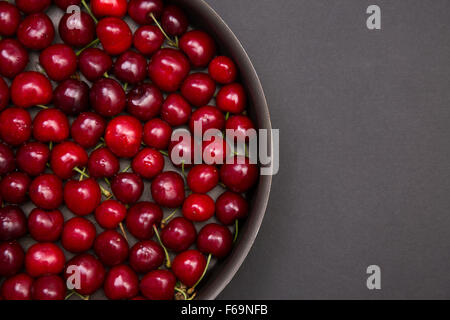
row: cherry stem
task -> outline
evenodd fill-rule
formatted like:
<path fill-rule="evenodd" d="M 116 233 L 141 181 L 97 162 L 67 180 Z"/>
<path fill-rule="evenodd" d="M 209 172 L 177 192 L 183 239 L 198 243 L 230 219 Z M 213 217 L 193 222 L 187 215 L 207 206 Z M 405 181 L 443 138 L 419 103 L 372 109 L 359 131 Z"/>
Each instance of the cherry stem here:
<path fill-rule="evenodd" d="M 85 1 L 86 0 L 81 0 L 82 3 L 85 8 L 90 16 L 91 16 L 96 24 L 98 23 L 98 20 L 97 19 L 92 12 L 90 8 Z"/>
<path fill-rule="evenodd" d="M 174 289 L 176 289 L 174 290 L 182 294 L 184 298 L 184 300 L 188 300 L 188 298 L 184 290 L 183 290 L 179 288 L 175 287 Z"/>
<path fill-rule="evenodd" d="M 84 47 L 78 51 L 76 53 L 77 57 L 78 56 L 85 50 L 95 45 L 101 41 L 98 38 L 94 40 Z"/>
<path fill-rule="evenodd" d="M 71 291 L 68 295 L 67 294 L 64 300 L 68 300 L 71 296 L 75 294 L 75 291 Z"/>
<path fill-rule="evenodd" d="M 168 158 L 169 154 L 165 151 L 163 150 L 159 150 L 159 152 L 165 156 L 167 156 Z"/>
<path fill-rule="evenodd" d="M 108 178 L 105 177 L 104 180 L 110 187 L 111 184 Z"/>
<path fill-rule="evenodd" d="M 123 90 L 126 92 L 128 87 L 128 83 L 126 81 L 123 86 Z"/>
<path fill-rule="evenodd" d="M 127 172 L 131 167 L 129 164 L 128 166 L 121 171 L 123 173 Z"/>
<path fill-rule="evenodd" d="M 238 227 L 239 223 L 238 224 L 238 219 L 236 219 L 235 222 L 235 233 L 233 241 L 233 243 L 235 243 L 237 239 L 238 235 L 238 231 L 239 231 Z"/>
<path fill-rule="evenodd" d="M 229 120 L 228 119 L 230 115 L 230 112 L 227 112 L 225 116 L 225 120 Z"/>
<path fill-rule="evenodd" d="M 166 266 L 167 268 L 171 268 L 171 263 L 170 259 L 169 254 L 166 248 L 163 244 L 160 237 L 159 233 L 156 226 L 154 225 L 153 224 L 153 228 L 157 238 L 159 242 L 165 253 L 166 259 Z"/>
<path fill-rule="evenodd" d="M 196 294 L 198 293 L 194 292 L 191 297 L 186 300 L 193 300 L 196 296 Z"/>
<path fill-rule="evenodd" d="M 167 40 L 169 45 L 178 48 L 178 39 L 179 38 L 175 37 L 175 41 L 170 38 L 162 27 L 159 23 L 155 17 L 153 13 L 150 13 L 150 15 L 153 20 L 157 26 L 163 34 Z"/>
<path fill-rule="evenodd" d="M 119 226 L 123 235 L 127 242 L 129 242 L 128 237 L 127 237 L 122 221 L 121 223 L 120 221 Z"/>
<path fill-rule="evenodd" d="M 80 174 L 79 181 L 82 181 L 84 177 L 84 174 Z M 85 173 L 86 168 L 83 168 L 82 172 Z"/>
<path fill-rule="evenodd" d="M 105 197 L 109 199 L 110 198 L 112 197 L 112 194 L 100 184 L 98 184 L 101 190 L 101 191 Z M 87 178 L 91 177 L 86 173 L 78 168 L 79 167 L 74 167 L 73 170 L 77 172 Z"/>
<path fill-rule="evenodd" d="M 176 209 L 167 217 L 162 220 L 161 225 L 164 226 L 174 215 L 178 210 L 178 208 Z"/>
<path fill-rule="evenodd" d="M 109 78 L 109 74 L 106 72 L 102 75 L 106 78 Z"/>
<path fill-rule="evenodd" d="M 42 109 L 47 109 L 50 107 L 43 105 L 40 104 L 36 105 L 36 106 Z"/>
<path fill-rule="evenodd" d="M 102 142 L 101 142 L 92 150 L 94 151 L 106 145 Z"/>
<path fill-rule="evenodd" d="M 82 295 L 79 293 L 75 291 L 73 291 L 75 294 L 83 300 L 87 300 L 85 301 L 89 300 L 90 296 L 88 295 L 86 296 Z"/>
<path fill-rule="evenodd" d="M 185 165 L 183 160 L 182 162 L 182 166 L 181 167 L 183 176 L 186 178 L 185 169 Z"/>
<path fill-rule="evenodd" d="M 207 271 L 212 256 L 211 253 L 208 256 L 207 263 L 203 272 L 201 276 L 198 280 L 187 292 L 189 295 L 193 293 L 196 287 L 201 281 L 205 275 Z"/>
<path fill-rule="evenodd" d="M 220 182 L 219 181 L 219 185 L 224 188 L 226 189 L 227 187 L 224 183 Z"/>
<path fill-rule="evenodd" d="M 49 144 L 49 150 L 51 151 L 53 148 L 53 141 L 50 141 Z"/>

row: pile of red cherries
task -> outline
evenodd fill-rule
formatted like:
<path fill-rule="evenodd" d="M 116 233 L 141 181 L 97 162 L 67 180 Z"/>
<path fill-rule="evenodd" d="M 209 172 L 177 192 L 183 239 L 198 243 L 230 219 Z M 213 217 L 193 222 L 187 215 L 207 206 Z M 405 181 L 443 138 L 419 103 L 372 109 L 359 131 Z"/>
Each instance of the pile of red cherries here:
<path fill-rule="evenodd" d="M 165 4 L 159 0 L 33 0 L 0 1 L 0 223 L 0 300 L 58 300 L 79 297 L 85 299 L 102 290 L 108 299 L 194 299 L 198 285 L 207 272 L 211 259 L 221 259 L 229 254 L 237 235 L 237 221 L 249 214 L 246 192 L 254 186 L 259 176 L 258 166 L 251 163 L 245 154 L 229 153 L 226 139 L 218 137 L 201 143 L 202 154 L 222 158 L 225 163 L 173 164 L 172 154 L 193 155 L 195 140 L 172 140 L 173 132 L 180 127 L 193 131 L 195 122 L 201 122 L 203 129 L 232 130 L 244 136 L 255 126 L 247 115 L 245 90 L 237 80 L 237 67 L 230 58 L 218 55 L 215 40 L 204 31 L 191 28 L 186 13 L 178 6 Z M 38 61 L 32 62 L 32 55 L 38 56 Z"/>

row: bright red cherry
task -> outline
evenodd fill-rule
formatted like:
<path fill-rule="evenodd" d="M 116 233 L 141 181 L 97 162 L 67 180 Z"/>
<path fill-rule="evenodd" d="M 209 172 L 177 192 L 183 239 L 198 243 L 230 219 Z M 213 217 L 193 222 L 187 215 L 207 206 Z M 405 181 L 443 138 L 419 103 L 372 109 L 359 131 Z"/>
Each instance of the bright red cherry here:
<path fill-rule="evenodd" d="M 218 56 L 213 59 L 210 63 L 208 69 L 209 74 L 213 80 L 221 84 L 229 84 L 235 81 L 237 76 L 237 68 L 234 62 L 229 58 L 225 56 Z"/>
<path fill-rule="evenodd" d="M 160 245 L 154 241 L 150 240 L 138 242 L 131 248 L 129 257 L 129 261 L 130 265 L 136 272 L 141 273 L 146 273 L 161 266 L 163 263 L 165 258 L 164 256 L 164 252 Z"/>
<path fill-rule="evenodd" d="M 95 23 L 89 14 L 83 11 L 80 11 L 79 14 L 68 13 L 64 14 L 59 23 L 59 34 L 64 43 L 70 46 L 77 47 L 83 47 L 87 45 L 93 41 L 95 37 Z"/>
<path fill-rule="evenodd" d="M 29 139 L 31 135 L 31 117 L 27 110 L 22 109 L 13 107 L 11 107 L 4 110 L 0 113 L 0 138 L 5 142 L 11 145 L 15 146 L 20 145 Z"/>
<path fill-rule="evenodd" d="M 92 0 L 90 3 L 91 10 L 96 17 L 112 16 L 117 17 L 121 17 L 125 15 L 127 11 L 127 0 Z"/>
<path fill-rule="evenodd" d="M 21 273 L 6 279 L 2 284 L 0 290 L 0 294 L 4 300 L 31 300 L 31 291 L 33 280 L 34 279 L 25 273 Z"/>
<path fill-rule="evenodd" d="M 95 211 L 95 218 L 98 223 L 102 228 L 109 229 L 116 229 L 119 225 L 125 218 L 127 213 L 127 209 L 123 204 L 118 201 L 114 200 L 106 200 L 97 207 Z"/>
<path fill-rule="evenodd" d="M 194 111 L 190 119 L 189 123 L 189 127 L 192 133 L 194 133 L 194 128 L 195 123 L 202 126 L 202 131 L 199 133 L 202 134 L 207 130 L 212 129 L 216 129 L 221 131 L 225 126 L 225 118 L 222 112 L 218 108 L 211 106 L 203 106 Z"/>
<path fill-rule="evenodd" d="M 171 126 L 161 119 L 156 118 L 152 119 L 145 124 L 143 130 L 143 141 L 147 146 L 155 148 L 161 150 L 167 149 L 172 134 L 172 130 Z"/>
<path fill-rule="evenodd" d="M 87 110 L 89 106 L 89 88 L 86 82 L 74 79 L 67 79 L 62 82 L 55 88 L 54 93 L 53 102 L 54 106 L 62 111 L 68 115 L 77 115 L 82 112 Z"/>
<path fill-rule="evenodd" d="M 106 277 L 104 285 L 104 290 L 105 294 L 109 299 L 113 300 L 130 299 L 137 295 L 139 290 L 139 280 L 135 272 L 131 268 L 126 265 L 119 265 L 110 269 Z"/>
<path fill-rule="evenodd" d="M 48 276 L 44 276 L 37 279 L 33 282 L 32 289 L 32 296 L 33 300 L 64 300 L 66 292 L 66 284 L 60 276 L 54 275 L 50 275 Z"/>
<path fill-rule="evenodd" d="M 188 122 L 192 112 L 192 109 L 188 102 L 180 95 L 176 93 L 168 95 L 162 106 L 161 112 L 161 116 L 163 120 L 164 120 L 172 126 L 179 126 L 187 123 Z"/>
<path fill-rule="evenodd" d="M 107 72 L 111 69 L 113 62 L 110 56 L 104 51 L 100 49 L 96 48 L 88 48 L 81 53 L 79 57 L 79 68 L 82 74 L 90 81 L 94 81 L 100 79 Z"/>
<path fill-rule="evenodd" d="M 9 89 L 8 85 L 2 77 L 0 77 L 0 111 L 1 111 L 6 108 L 6 107 L 9 103 L 10 96 Z"/>
<path fill-rule="evenodd" d="M 51 153 L 50 160 L 50 166 L 54 173 L 62 179 L 68 179 L 72 177 L 75 173 L 74 168 L 77 167 L 81 168 L 86 166 L 88 161 L 88 157 L 86 151 L 82 147 L 77 144 L 70 141 L 66 141 L 59 144 L 54 147 Z"/>
<path fill-rule="evenodd" d="M 67 45 L 63 44 L 56 44 L 50 46 L 41 52 L 39 57 L 39 61 L 49 78 L 55 81 L 60 81 L 64 80 L 68 78 L 76 72 L 77 66 L 77 57 L 75 53 L 72 48 Z"/>
<path fill-rule="evenodd" d="M 210 191 L 218 185 L 219 181 L 219 171 L 216 166 L 204 164 L 200 164 L 194 166 L 189 172 L 187 178 L 187 183 L 189 187 L 193 192 L 198 193 L 206 193 Z"/>
<path fill-rule="evenodd" d="M 241 115 L 234 115 L 227 120 L 225 124 L 225 130 L 233 130 L 236 138 L 234 139 L 237 141 L 244 141 L 248 142 L 250 138 L 256 138 L 256 134 L 255 127 L 253 123 L 248 116 Z"/>
<path fill-rule="evenodd" d="M 20 22 L 21 16 L 19 11 L 16 6 L 6 1 L 2 1 L 0 4 L 0 36 L 13 36 L 16 32 Z"/>
<path fill-rule="evenodd" d="M 181 252 L 188 249 L 195 241 L 197 236 L 196 230 L 192 222 L 182 217 L 176 217 L 171 220 L 161 231 L 161 239 L 164 245 L 169 249 L 175 252 Z"/>
<path fill-rule="evenodd" d="M 50 108 L 48 109 L 44 109 L 39 111 L 33 120 L 33 135 L 35 139 L 41 142 L 48 142 L 52 141 L 57 143 L 66 140 L 69 136 L 69 121 L 67 117 L 63 112 L 58 109 L 54 108 Z"/>
<path fill-rule="evenodd" d="M 206 67 L 210 62 L 213 58 L 216 52 L 216 46 L 214 42 L 213 38 L 206 33 L 202 31 L 198 30 L 189 31 L 182 36 L 179 43 L 180 49 L 188 56 L 191 63 L 194 67 Z"/>
<path fill-rule="evenodd" d="M 106 122 L 103 117 L 95 113 L 91 112 L 84 112 L 77 117 L 73 122 L 71 128 L 71 135 L 75 142 L 76 142 L 81 146 L 86 149 L 91 148 L 97 145 L 104 133 L 106 126 Z"/>
<path fill-rule="evenodd" d="M 95 111 L 101 115 L 107 117 L 116 116 L 125 109 L 126 103 L 126 96 L 124 91 L 122 87 L 116 80 L 108 78 L 103 78 L 96 81 L 91 88 L 90 93 L 90 102 Z"/>
<path fill-rule="evenodd" d="M 28 274 L 33 277 L 40 277 L 38 276 L 57 274 L 61 273 L 64 267 L 65 261 L 65 257 L 63 252 L 56 244 L 50 243 L 36 243 L 29 248 L 26 254 L 25 259 L 25 266 Z"/>
<path fill-rule="evenodd" d="M 172 270 L 177 278 L 184 284 L 189 287 L 192 287 L 200 278 L 206 266 L 206 260 L 202 253 L 196 250 L 189 250 L 181 253 L 176 256 L 173 261 L 172 266 Z"/>
<path fill-rule="evenodd" d="M 61 243 L 64 248 L 68 251 L 74 253 L 79 253 L 84 252 L 90 249 L 94 242 L 96 235 L 96 230 L 94 225 L 88 220 L 84 218 L 78 217 L 74 217 L 66 222 L 63 229 L 61 239 Z"/>
<path fill-rule="evenodd" d="M 92 178 L 89 178 L 81 181 L 73 180 L 67 181 L 64 187 L 64 200 L 67 207 L 70 210 L 75 214 L 80 216 L 84 216 L 89 214 L 93 212 L 101 202 L 101 191 L 97 181 Z"/>
<path fill-rule="evenodd" d="M 66 11 L 69 6 L 74 5 L 79 5 L 81 4 L 81 0 L 54 0 L 53 2 L 61 9 L 65 11 Z"/>
<path fill-rule="evenodd" d="M 49 17 L 44 13 L 37 13 L 26 16 L 19 25 L 17 33 L 17 37 L 20 42 L 26 47 L 33 50 L 42 50 L 48 47 L 53 41 L 55 34 L 55 32 L 53 24 Z"/>
<path fill-rule="evenodd" d="M 140 284 L 140 289 L 143 295 L 147 298 L 153 300 L 172 300 L 173 298 L 176 283 L 176 279 L 172 272 L 168 270 L 152 270 L 142 278 Z"/>
<path fill-rule="evenodd" d="M 17 273 L 22 268 L 24 261 L 25 254 L 24 251 L 19 243 L 15 241 L 5 242 L 0 243 L 0 276 L 11 276 Z"/>
<path fill-rule="evenodd" d="M 161 19 L 161 24 L 166 33 L 172 36 L 179 36 L 183 35 L 186 31 L 188 27 L 189 23 L 187 17 L 183 11 L 177 6 L 173 5 L 169 5 L 164 8 Z"/>
<path fill-rule="evenodd" d="M 161 173 L 152 181 L 151 186 L 151 193 L 153 198 L 155 202 L 162 206 L 173 208 L 179 207 L 183 202 L 185 198 L 184 180 L 181 175 L 176 172 L 170 171 Z"/>
<path fill-rule="evenodd" d="M 138 153 L 142 140 L 142 125 L 136 118 L 126 115 L 116 117 L 109 122 L 106 130 L 105 139 L 107 147 L 118 157 L 127 158 L 132 157 Z"/>
<path fill-rule="evenodd" d="M 240 219 L 246 217 L 249 211 L 249 207 L 248 203 L 240 194 L 229 191 L 226 191 L 217 198 L 215 206 L 216 216 L 217 218 L 222 224 L 229 225 L 233 224 L 236 219 Z"/>
<path fill-rule="evenodd" d="M 153 226 L 156 225 L 157 226 L 162 221 L 163 213 L 160 207 L 152 202 L 144 201 L 136 204 L 129 208 L 128 213 L 126 219 L 126 224 L 127 228 L 133 236 L 140 240 L 147 240 L 152 238 L 154 234 Z"/>
<path fill-rule="evenodd" d="M 242 85 L 238 83 L 234 83 L 227 85 L 223 86 L 219 91 L 216 98 L 216 103 L 218 108 L 225 112 L 236 113 L 234 114 L 241 113 L 245 108 L 247 100 L 245 91 Z"/>
<path fill-rule="evenodd" d="M 143 84 L 139 85 L 129 92 L 127 96 L 127 109 L 128 113 L 142 121 L 147 121 L 153 118 L 159 114 L 162 104 L 164 100 L 163 96 L 161 92 L 157 87 L 153 85 L 148 83 Z"/>
<path fill-rule="evenodd" d="M 111 182 L 111 189 L 115 197 L 120 201 L 126 204 L 134 203 L 139 200 L 143 192 L 144 186 L 143 182 L 139 175 L 132 173 L 124 172 L 118 174 L 114 176 Z"/>
<path fill-rule="evenodd" d="M 17 40 L 13 39 L 4 39 L 0 41 L 0 74 L 5 77 L 9 78 L 13 78 L 24 70 L 28 64 L 29 58 L 28 54 L 24 47 Z"/>
<path fill-rule="evenodd" d="M 31 183 L 29 190 L 29 195 L 32 201 L 37 207 L 48 210 L 53 210 L 58 208 L 62 204 L 63 198 L 63 188 L 62 181 L 56 175 L 52 174 L 44 174 L 35 178 Z"/>
<path fill-rule="evenodd" d="M 132 163 L 132 168 L 134 172 L 138 174 L 142 177 L 146 179 L 151 179 L 163 171 L 164 165 L 164 158 L 162 154 L 158 151 L 154 149 L 150 148 L 144 148 L 133 158 Z"/>
<path fill-rule="evenodd" d="M 213 136 L 208 140 L 204 140 L 202 144 L 202 149 L 203 161 L 207 164 L 215 164 L 217 165 L 225 163 L 226 159 L 231 153 L 231 149 L 227 141 L 220 136 Z"/>
<path fill-rule="evenodd" d="M 112 266 L 121 264 L 127 259 L 129 250 L 128 243 L 124 237 L 116 231 L 112 230 L 107 230 L 100 234 L 99 234 L 95 240 L 94 246 L 94 250 L 96 254 L 99 258 L 102 263 L 108 266 Z"/>
<path fill-rule="evenodd" d="M 158 19 L 161 15 L 163 8 L 163 4 L 162 0 L 130 0 L 128 6 L 128 14 L 137 24 L 143 25 L 152 24 L 153 20 L 150 15 L 152 14 Z"/>
<path fill-rule="evenodd" d="M 18 150 L 16 154 L 16 161 L 19 169 L 24 172 L 31 176 L 36 176 L 44 172 L 46 168 L 46 165 L 50 156 L 50 152 L 49 147 L 45 144 L 38 142 L 27 142 L 21 146 Z"/>
<path fill-rule="evenodd" d="M 131 47 L 132 41 L 132 33 L 127 23 L 124 21 L 116 17 L 107 17 L 99 21 L 96 28 L 97 35 L 103 47 L 106 52 L 112 55 L 117 55 L 126 51 Z"/>
<path fill-rule="evenodd" d="M 41 73 L 33 71 L 27 71 L 16 76 L 13 81 L 11 87 L 11 98 L 13 102 L 17 107 L 26 108 L 37 105 L 45 105 L 51 102 L 53 89 L 49 80 Z"/>
<path fill-rule="evenodd" d="M 2 176 L 8 173 L 13 171 L 15 168 L 15 163 L 14 154 L 12 150 L 9 147 L 2 143 L 0 143 L 0 176 Z M 2 136 L 1 129 L 0 131 L 0 137 Z M 1 120 L 1 116 L 0 114 L 0 118 Z"/>
<path fill-rule="evenodd" d="M 182 82 L 188 74 L 190 67 L 189 62 L 185 55 L 178 50 L 167 48 L 159 49 L 152 57 L 148 69 L 150 78 L 154 84 L 164 91 L 171 92 L 176 91 L 180 87 Z"/>
<path fill-rule="evenodd" d="M 220 169 L 220 179 L 231 191 L 236 192 L 245 192 L 255 185 L 258 178 L 259 173 L 258 166 L 250 163 L 249 158 L 241 156 L 235 156 L 231 161 L 227 161 Z"/>
<path fill-rule="evenodd" d="M 231 250 L 233 242 L 233 237 L 230 231 L 227 227 L 215 223 L 211 223 L 204 226 L 200 231 L 197 238 L 197 248 L 202 252 L 206 254 L 211 254 L 218 258 L 222 258 L 226 256 Z"/>
<path fill-rule="evenodd" d="M 106 177 L 108 178 L 113 176 L 120 170 L 120 165 L 119 161 L 116 157 L 108 148 L 104 147 L 105 148 L 100 148 L 92 152 L 89 157 L 88 166 L 89 173 L 92 177 L 97 178 L 102 178 Z"/>
<path fill-rule="evenodd" d="M 145 57 L 138 53 L 134 51 L 128 50 L 120 55 L 115 62 L 114 67 L 114 75 L 121 81 L 125 83 L 134 84 L 140 83 L 146 78 L 147 68 L 147 61 Z"/>
<path fill-rule="evenodd" d="M 38 208 L 34 208 L 31 212 L 28 218 L 28 228 L 31 235 L 36 241 L 41 242 L 54 242 L 59 239 L 63 229 L 64 219 L 63 215 L 59 210 L 47 211 Z"/>
<path fill-rule="evenodd" d="M 216 89 L 216 85 L 214 81 L 210 78 L 208 74 L 199 72 L 190 74 L 184 81 L 181 87 L 181 93 L 189 102 L 195 106 L 199 107 L 208 104 L 214 94 Z"/>
<path fill-rule="evenodd" d="M 64 271 L 64 276 L 66 280 L 72 277 L 78 273 L 80 277 L 79 282 L 79 288 L 74 288 L 75 291 L 83 295 L 90 295 L 97 291 L 102 285 L 104 281 L 105 275 L 105 269 L 100 261 L 96 258 L 90 254 L 84 253 L 76 256 L 67 262 L 66 267 Z M 72 285 L 76 285 L 76 281 L 71 281 L 67 281 Z"/>
<path fill-rule="evenodd" d="M 45 11 L 51 4 L 51 0 L 15 0 L 15 3 L 18 9 L 28 15 L 29 14 L 41 12 Z"/>
<path fill-rule="evenodd" d="M 164 36 L 158 27 L 151 25 L 146 25 L 138 28 L 135 32 L 133 36 L 133 46 L 141 53 L 145 55 L 150 55 L 157 51 L 161 46 L 164 42 L 165 39 Z"/>
<path fill-rule="evenodd" d="M 30 178 L 23 172 L 12 172 L 4 177 L 0 182 L 0 194 L 2 195 L 3 201 L 14 204 L 19 204 L 23 203 L 26 199 L 26 195 L 28 191 L 29 186 L 31 182 Z"/>
<path fill-rule="evenodd" d="M 215 209 L 215 204 L 213 199 L 209 195 L 203 194 L 197 194 L 193 193 L 187 197 L 183 204 L 182 211 L 184 217 L 192 221 L 206 221 L 214 215 Z"/>

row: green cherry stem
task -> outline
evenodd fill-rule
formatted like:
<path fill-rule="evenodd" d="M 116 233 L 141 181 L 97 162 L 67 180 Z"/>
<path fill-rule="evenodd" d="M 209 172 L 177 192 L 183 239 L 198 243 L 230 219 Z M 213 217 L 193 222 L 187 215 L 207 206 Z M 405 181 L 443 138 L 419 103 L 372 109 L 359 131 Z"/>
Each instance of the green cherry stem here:
<path fill-rule="evenodd" d="M 210 253 L 208 256 L 207 263 L 203 272 L 201 276 L 198 280 L 187 292 L 189 295 L 193 293 L 196 287 L 201 281 L 205 275 L 209 266 L 212 255 Z"/>
<path fill-rule="evenodd" d="M 101 191 L 106 198 L 111 198 L 112 196 L 111 192 L 106 189 L 100 184 L 99 185 Z M 73 170 L 87 178 L 91 177 L 86 173 L 78 168 L 79 167 L 74 167 L 74 169 Z"/>
<path fill-rule="evenodd" d="M 170 38 L 160 24 L 157 20 L 153 13 L 150 13 L 150 15 L 153 20 L 157 26 L 163 34 L 167 40 L 169 45 L 174 47 L 178 48 L 178 38 L 175 38 L 175 41 Z"/>
<path fill-rule="evenodd" d="M 238 235 L 238 229 L 239 231 L 238 227 L 239 223 L 238 224 L 238 219 L 236 219 L 235 222 L 235 232 L 233 242 L 234 243 L 236 242 Z"/>
<path fill-rule="evenodd" d="M 120 222 L 119 225 L 119 227 L 123 235 L 127 242 L 129 242 L 128 238 L 126 233 L 122 222 Z"/>
<path fill-rule="evenodd" d="M 156 226 L 154 225 L 153 224 L 153 228 L 156 236 L 160 244 L 164 251 L 166 258 L 166 266 L 167 268 L 171 268 L 171 261 L 169 255 L 169 254 L 166 248 L 163 244 L 160 237 L 159 233 Z"/>
<path fill-rule="evenodd" d="M 165 151 L 163 150 L 159 150 L 159 152 L 165 156 L 167 156 L 168 158 L 169 154 Z"/>
<path fill-rule="evenodd" d="M 75 294 L 75 291 L 72 291 L 68 294 L 67 294 L 65 298 L 64 299 L 64 300 L 68 300 L 71 296 Z"/>
<path fill-rule="evenodd" d="M 120 172 L 124 173 L 127 172 L 131 167 L 131 165 L 129 165 Z"/>
<path fill-rule="evenodd" d="M 174 290 L 182 294 L 184 298 L 184 300 L 188 300 L 188 298 L 184 290 L 183 290 L 179 288 L 175 287 L 174 289 L 176 289 Z"/>
<path fill-rule="evenodd" d="M 78 51 L 76 53 L 77 57 L 78 56 L 85 50 L 99 43 L 101 41 L 98 38 L 94 40 L 84 47 Z"/>
<path fill-rule="evenodd" d="M 161 225 L 162 227 L 165 226 L 165 225 L 174 215 L 178 210 L 178 208 L 176 209 L 168 216 L 161 221 Z"/>
<path fill-rule="evenodd" d="M 85 0 L 81 0 L 82 3 L 85 8 L 90 16 L 91 16 L 96 24 L 98 23 L 98 19 L 95 17 L 90 8 L 87 4 Z"/>
<path fill-rule="evenodd" d="M 42 109 L 47 109 L 50 107 L 43 105 L 40 104 L 36 105 L 36 106 Z"/>

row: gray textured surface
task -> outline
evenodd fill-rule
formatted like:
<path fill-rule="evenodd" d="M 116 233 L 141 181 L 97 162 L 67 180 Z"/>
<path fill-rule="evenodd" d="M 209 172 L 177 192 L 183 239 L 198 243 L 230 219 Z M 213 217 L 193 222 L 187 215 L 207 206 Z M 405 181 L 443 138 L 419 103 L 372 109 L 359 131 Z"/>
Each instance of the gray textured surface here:
<path fill-rule="evenodd" d="M 258 72 L 267 95 L 274 128 L 281 128 L 281 171 L 275 178 L 267 214 L 254 247 L 238 273 L 219 298 L 223 299 L 410 298 L 450 298 L 450 145 L 450 2 L 446 0 L 361 1 L 289 0 L 208 0 L 234 31 L 248 52 Z M 382 10 L 382 31 L 368 31 L 365 25 L 366 11 L 368 4 L 379 4 Z M 382 268 L 382 291 L 369 291 L 366 287 L 366 266 L 376 264 Z"/>

